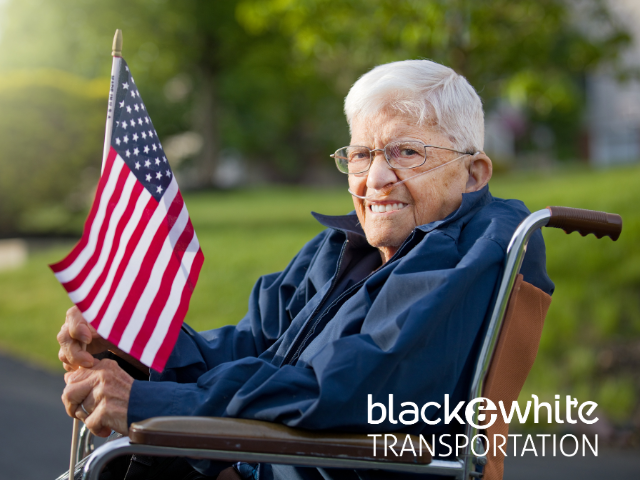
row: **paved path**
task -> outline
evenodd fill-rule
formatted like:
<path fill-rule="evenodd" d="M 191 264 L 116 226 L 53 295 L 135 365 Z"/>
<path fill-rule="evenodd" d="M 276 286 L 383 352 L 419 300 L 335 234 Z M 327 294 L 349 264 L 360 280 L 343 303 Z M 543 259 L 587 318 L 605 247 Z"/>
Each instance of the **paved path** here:
<path fill-rule="evenodd" d="M 0 480 L 53 480 L 68 468 L 70 442 L 72 422 L 63 409 L 60 397 L 64 384 L 62 374 L 51 374 L 0 355 Z M 621 451 L 601 449 L 598 457 L 575 458 L 551 457 L 507 457 L 505 464 L 505 480 L 565 480 L 569 479 L 592 480 L 610 480 L 640 478 L 640 451 L 625 450 Z"/>
<path fill-rule="evenodd" d="M 32 367 L 0 355 L 0 480 L 53 480 L 68 468 L 72 420 L 66 415 L 60 398 L 64 385 L 62 374 L 55 375 Z"/>

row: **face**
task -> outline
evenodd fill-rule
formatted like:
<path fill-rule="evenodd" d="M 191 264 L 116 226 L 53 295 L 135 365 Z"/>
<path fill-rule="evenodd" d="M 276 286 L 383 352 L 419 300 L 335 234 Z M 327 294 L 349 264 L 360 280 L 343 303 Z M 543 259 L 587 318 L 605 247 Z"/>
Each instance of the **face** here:
<path fill-rule="evenodd" d="M 353 197 L 356 212 L 369 243 L 380 250 L 383 262 L 387 262 L 416 226 L 445 218 L 460 206 L 463 193 L 477 190 L 485 186 L 491 175 L 491 161 L 482 153 L 474 156 L 468 155 L 432 172 L 419 176 L 376 196 L 374 200 L 364 200 Z M 371 118 L 353 119 L 351 145 L 367 146 L 371 149 L 382 148 L 392 140 L 416 140 L 426 144 L 454 148 L 450 139 L 433 127 L 416 125 L 415 121 L 403 115 L 384 113 Z M 369 171 L 359 175 L 349 175 L 349 186 L 354 193 L 364 196 L 442 164 L 461 156 L 460 153 L 427 147 L 427 161 L 425 165 L 412 169 L 391 169 L 385 160 L 383 152 L 377 152 Z"/>

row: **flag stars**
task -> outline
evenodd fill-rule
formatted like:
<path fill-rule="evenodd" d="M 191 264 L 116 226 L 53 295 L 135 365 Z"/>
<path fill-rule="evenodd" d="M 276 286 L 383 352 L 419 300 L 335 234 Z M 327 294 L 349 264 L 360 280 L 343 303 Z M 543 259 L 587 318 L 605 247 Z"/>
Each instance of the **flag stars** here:
<path fill-rule="evenodd" d="M 122 125 L 122 128 L 126 130 L 127 126 L 127 125 L 126 121 L 123 121 L 121 127 Z"/>
<path fill-rule="evenodd" d="M 127 90 L 129 89 L 129 85 L 126 81 L 124 84 L 123 82 L 123 89 Z"/>
<path fill-rule="evenodd" d="M 145 176 L 147 182 L 150 182 L 151 180 L 151 174 L 147 174 L 146 177 Z"/>
<path fill-rule="evenodd" d="M 156 190 L 156 193 L 161 193 L 163 190 L 161 186 L 158 186 Z"/>
<path fill-rule="evenodd" d="M 170 170 L 166 170 L 166 176 L 170 178 L 171 177 L 171 173 Z"/>
<path fill-rule="evenodd" d="M 159 158 L 156 158 L 155 160 L 155 164 L 158 165 L 160 164 L 160 162 Z"/>
<path fill-rule="evenodd" d="M 141 167 L 140 163 L 138 160 L 135 164 L 136 171 L 137 169 L 138 171 Z"/>
<path fill-rule="evenodd" d="M 139 150 L 138 148 L 134 148 L 134 153 L 133 151 L 134 155 L 138 156 L 137 155 L 139 154 Z"/>
<path fill-rule="evenodd" d="M 160 172 L 156 172 L 156 179 L 162 179 L 162 173 Z"/>
<path fill-rule="evenodd" d="M 145 162 L 144 166 L 147 168 L 149 168 L 151 164 L 150 160 L 147 159 Z"/>
<path fill-rule="evenodd" d="M 163 162 L 166 163 L 167 163 L 167 160 L 165 156 L 163 156 Z"/>
<path fill-rule="evenodd" d="M 134 104 L 134 108 L 137 113 L 139 110 L 139 106 L 138 104 Z"/>
<path fill-rule="evenodd" d="M 155 143 L 151 145 L 153 146 L 152 147 L 155 152 L 157 149 L 157 147 Z"/>
<path fill-rule="evenodd" d="M 130 158 L 131 154 L 130 150 L 127 149 L 125 153 L 128 158 L 129 156 Z"/>
<path fill-rule="evenodd" d="M 150 150 L 148 145 L 147 144 L 144 148 L 144 153 L 147 154 L 149 153 L 149 149 Z"/>
<path fill-rule="evenodd" d="M 134 120 L 132 120 L 134 119 L 130 120 L 130 125 L 133 127 L 135 127 L 136 124 Z"/>
<path fill-rule="evenodd" d="M 139 137 L 138 137 L 137 133 L 134 133 L 132 137 L 133 141 L 137 141 Z"/>
<path fill-rule="evenodd" d="M 149 117 L 145 117 L 145 123 L 148 124 L 149 124 Z"/>
<path fill-rule="evenodd" d="M 117 146 L 118 144 L 118 147 L 121 143 L 120 138 L 116 138 L 115 142 Z"/>
<path fill-rule="evenodd" d="M 141 104 L 140 106 L 142 110 L 145 110 L 145 108 L 144 104 Z"/>
<path fill-rule="evenodd" d="M 153 131 L 151 130 L 149 130 L 148 133 L 151 138 L 153 135 Z"/>
<path fill-rule="evenodd" d="M 136 96 L 136 92 L 132 90 L 131 93 L 131 95 L 134 99 Z"/>
<path fill-rule="evenodd" d="M 142 118 L 139 118 L 138 121 L 139 125 L 143 125 L 143 123 Z"/>
<path fill-rule="evenodd" d="M 144 139 L 148 138 L 147 137 L 146 133 L 143 131 L 142 130 L 141 137 Z"/>
<path fill-rule="evenodd" d="M 127 113 L 131 113 L 132 111 L 132 110 L 130 106 L 128 106 L 126 107 Z"/>
<path fill-rule="evenodd" d="M 123 138 L 123 141 L 125 144 L 128 143 L 129 139 L 127 135 L 126 134 Z"/>
<path fill-rule="evenodd" d="M 124 107 L 125 102 L 124 100 L 120 102 L 119 103 L 119 107 L 122 108 Z"/>

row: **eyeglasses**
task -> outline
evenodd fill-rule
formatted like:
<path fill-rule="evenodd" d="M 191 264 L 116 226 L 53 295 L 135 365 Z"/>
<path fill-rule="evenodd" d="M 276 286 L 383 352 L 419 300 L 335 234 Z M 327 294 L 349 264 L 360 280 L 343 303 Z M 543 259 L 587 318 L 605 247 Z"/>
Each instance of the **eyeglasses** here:
<path fill-rule="evenodd" d="M 367 172 L 370 168 L 376 152 L 383 152 L 386 161 L 391 169 L 411 169 L 419 167 L 431 160 L 435 160 L 432 155 L 428 155 L 427 148 L 435 148 L 459 153 L 465 155 L 474 155 L 471 153 L 458 151 L 450 148 L 431 145 L 427 145 L 418 141 L 396 141 L 388 143 L 384 148 L 378 149 L 373 149 L 363 146 L 348 146 L 338 149 L 335 153 L 329 156 L 334 158 L 337 167 L 340 172 L 346 174 L 361 174 Z"/>

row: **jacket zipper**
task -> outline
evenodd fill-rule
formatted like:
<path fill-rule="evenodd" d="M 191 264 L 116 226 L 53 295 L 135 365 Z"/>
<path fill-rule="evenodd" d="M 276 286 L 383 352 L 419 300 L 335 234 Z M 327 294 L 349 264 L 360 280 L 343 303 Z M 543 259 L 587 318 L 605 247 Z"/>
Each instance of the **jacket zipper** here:
<path fill-rule="evenodd" d="M 313 324 L 313 319 L 325 304 L 327 299 L 335 287 L 340 271 L 345 251 L 348 243 L 348 238 L 344 243 L 340 253 L 336 270 L 329 289 L 306 323 L 303 330 L 300 332 L 289 349 L 281 365 L 284 366 L 289 364 L 292 365 L 297 360 L 299 347 L 302 347 Z"/>
<path fill-rule="evenodd" d="M 372 272 L 359 282 L 341 294 L 318 318 L 314 318 L 322 309 L 337 283 L 344 253 L 349 240 L 346 240 L 341 251 L 336 272 L 332 281 L 332 285 L 312 314 L 309 320 L 305 325 L 303 332 L 301 331 L 292 345 L 289 349 L 281 365 L 294 365 L 306 347 L 309 339 L 322 319 L 331 308 L 331 307 L 339 302 L 352 291 L 360 287 L 366 280 L 372 276 L 376 271 Z M 387 265 L 391 263 L 396 259 L 407 244 L 412 240 L 415 235 L 415 230 L 403 243 L 400 247 L 387 263 Z"/>

